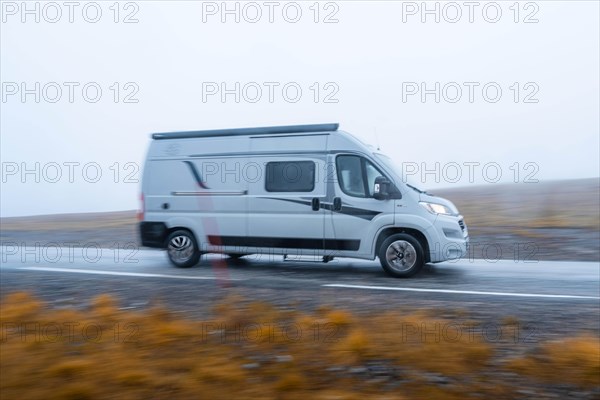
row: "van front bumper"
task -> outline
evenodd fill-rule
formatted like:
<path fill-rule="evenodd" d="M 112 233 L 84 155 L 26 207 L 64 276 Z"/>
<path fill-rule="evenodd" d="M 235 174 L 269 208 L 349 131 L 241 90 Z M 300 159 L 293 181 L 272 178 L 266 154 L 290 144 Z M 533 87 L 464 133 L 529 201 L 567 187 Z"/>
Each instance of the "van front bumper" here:
<path fill-rule="evenodd" d="M 469 239 L 467 236 L 463 241 L 457 242 L 452 242 L 452 244 L 447 247 L 445 254 L 441 254 L 447 260 L 455 260 L 463 257 L 468 253 L 469 245 Z"/>
<path fill-rule="evenodd" d="M 469 248 L 469 239 L 468 230 L 461 215 L 457 217 L 438 217 L 436 221 L 434 230 L 437 234 L 437 240 L 430 248 L 430 256 L 431 262 L 440 262 L 459 259 L 468 254 Z"/>

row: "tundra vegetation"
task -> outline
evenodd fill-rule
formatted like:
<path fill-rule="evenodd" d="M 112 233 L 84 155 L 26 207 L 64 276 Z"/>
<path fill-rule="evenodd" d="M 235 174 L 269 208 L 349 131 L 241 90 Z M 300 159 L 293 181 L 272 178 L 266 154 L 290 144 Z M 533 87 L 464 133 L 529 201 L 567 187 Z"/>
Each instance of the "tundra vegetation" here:
<path fill-rule="evenodd" d="M 509 315 L 499 321 L 494 331 L 502 334 L 483 334 L 478 322 L 459 310 L 385 311 L 361 314 L 326 306 L 310 311 L 300 311 L 293 307 L 282 308 L 233 296 L 217 302 L 209 318 L 189 319 L 157 303 L 142 309 L 120 308 L 117 298 L 103 294 L 80 306 L 51 307 L 28 293 L 14 292 L 4 296 L 1 301 L 0 390 L 3 399 L 75 399 L 120 398 L 124 399 L 193 398 L 230 399 L 233 394 L 236 398 L 319 399 L 360 399 L 364 398 L 449 399 L 482 398 L 509 399 L 517 397 L 543 398 L 550 394 L 562 396 L 574 392 L 590 399 L 600 395 L 600 337 L 589 332 L 545 342 L 529 343 L 517 335 L 520 320 Z"/>

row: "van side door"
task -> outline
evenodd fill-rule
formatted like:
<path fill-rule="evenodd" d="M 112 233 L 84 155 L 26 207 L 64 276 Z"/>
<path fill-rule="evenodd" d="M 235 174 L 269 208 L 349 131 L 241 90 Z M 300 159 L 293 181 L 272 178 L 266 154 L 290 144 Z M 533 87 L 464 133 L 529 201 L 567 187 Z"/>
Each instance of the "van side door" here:
<path fill-rule="evenodd" d="M 263 169 L 262 179 L 249 184 L 248 201 L 248 236 L 244 242 L 250 247 L 262 248 L 261 252 L 276 254 L 322 255 L 323 249 L 324 222 L 327 211 L 322 206 L 325 196 L 323 173 L 325 167 L 326 155 L 322 154 L 295 154 L 267 155 L 253 157 L 253 162 L 257 162 Z"/>

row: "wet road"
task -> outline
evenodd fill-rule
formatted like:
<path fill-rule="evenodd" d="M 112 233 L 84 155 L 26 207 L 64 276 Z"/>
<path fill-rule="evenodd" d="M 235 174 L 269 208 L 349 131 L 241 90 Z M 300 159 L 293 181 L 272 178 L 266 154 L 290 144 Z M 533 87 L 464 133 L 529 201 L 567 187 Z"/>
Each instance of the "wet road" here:
<path fill-rule="evenodd" d="M 202 315 L 210 311 L 215 302 L 233 293 L 252 299 L 269 301 L 285 307 L 312 308 L 328 304 L 368 313 L 377 310 L 395 308 L 411 309 L 424 308 L 465 310 L 476 317 L 491 320 L 509 315 L 552 332 L 568 332 L 581 329 L 595 331 L 600 330 L 600 262 L 528 262 L 472 260 L 468 259 L 426 266 L 418 275 L 408 279 L 395 279 L 385 274 L 377 261 L 363 261 L 347 259 L 336 259 L 329 263 L 298 261 L 283 261 L 281 256 L 254 255 L 235 261 L 215 255 L 204 258 L 195 268 L 177 269 L 170 265 L 164 252 L 155 250 L 129 250 L 65 248 L 45 249 L 3 247 L 0 274 L 2 294 L 27 289 L 54 306 L 86 306 L 92 297 L 101 293 L 112 293 L 118 297 L 122 306 L 128 308 L 143 308 L 157 300 L 186 315 Z"/>

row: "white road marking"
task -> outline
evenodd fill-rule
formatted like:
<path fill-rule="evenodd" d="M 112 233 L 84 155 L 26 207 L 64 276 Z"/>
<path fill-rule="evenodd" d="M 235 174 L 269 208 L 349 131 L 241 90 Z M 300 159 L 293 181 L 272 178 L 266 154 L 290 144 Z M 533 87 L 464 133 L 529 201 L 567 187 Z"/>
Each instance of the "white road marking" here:
<path fill-rule="evenodd" d="M 173 275 L 163 274 L 143 273 L 100 270 L 77 269 L 73 268 L 64 268 L 42 267 L 19 267 L 18 270 L 27 270 L 51 272 L 60 272 L 89 274 L 106 275 L 140 277 L 151 277 L 175 279 L 194 280 L 220 280 L 235 281 L 242 280 L 244 279 L 197 276 Z"/>
<path fill-rule="evenodd" d="M 589 296 L 544 294 L 522 293 L 500 292 L 471 291 L 463 290 L 430 289 L 424 288 L 404 288 L 398 287 L 376 286 L 353 285 L 343 284 L 324 284 L 325 287 L 349 288 L 356 289 L 381 290 L 398 291 L 423 292 L 457 294 L 483 295 L 498 296 L 530 297 L 543 298 L 554 298 L 577 299 L 600 300 L 600 297 Z"/>

